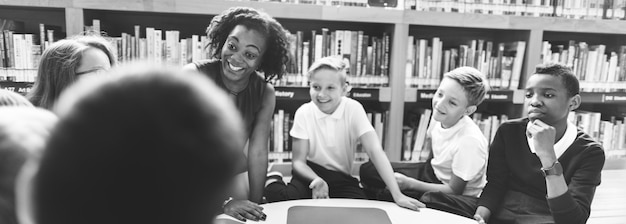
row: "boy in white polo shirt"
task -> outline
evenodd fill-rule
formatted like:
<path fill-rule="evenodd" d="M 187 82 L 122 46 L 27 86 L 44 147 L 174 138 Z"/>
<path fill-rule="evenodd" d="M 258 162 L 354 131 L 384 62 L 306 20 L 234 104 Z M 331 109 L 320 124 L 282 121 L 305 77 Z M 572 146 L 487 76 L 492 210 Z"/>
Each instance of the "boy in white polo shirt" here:
<path fill-rule="evenodd" d="M 432 100 L 433 116 L 427 135 L 431 138 L 432 158 L 426 162 L 417 164 L 397 163 L 391 164 L 394 168 L 396 179 L 402 191 L 406 194 L 419 199 L 425 192 L 437 192 L 474 197 L 478 197 L 486 182 L 485 174 L 488 156 L 488 142 L 482 132 L 469 116 L 476 111 L 477 107 L 483 100 L 488 87 L 485 77 L 476 69 L 469 67 L 461 67 L 446 73 Z M 366 163 L 361 168 L 361 180 L 367 191 L 373 192 L 376 199 L 389 200 L 384 186 L 370 164 Z M 430 207 L 429 203 L 422 196 L 421 201 Z"/>
<path fill-rule="evenodd" d="M 359 140 L 371 159 L 382 175 L 382 179 L 389 187 L 394 200 L 399 206 L 415 210 L 425 206 L 420 202 L 401 193 L 393 175 L 392 169 L 373 128 L 369 121 L 361 104 L 355 100 L 345 97 L 349 89 L 346 79 L 345 65 L 339 57 L 325 57 L 315 62 L 309 69 L 311 102 L 302 105 L 295 113 L 294 124 L 289 134 L 293 137 L 293 178 L 287 186 L 281 178 L 268 180 L 265 191 L 265 195 L 268 202 L 309 198 L 350 198 L 365 199 L 366 197 L 359 185 L 359 181 L 350 175 L 353 163 L 357 140 Z"/>

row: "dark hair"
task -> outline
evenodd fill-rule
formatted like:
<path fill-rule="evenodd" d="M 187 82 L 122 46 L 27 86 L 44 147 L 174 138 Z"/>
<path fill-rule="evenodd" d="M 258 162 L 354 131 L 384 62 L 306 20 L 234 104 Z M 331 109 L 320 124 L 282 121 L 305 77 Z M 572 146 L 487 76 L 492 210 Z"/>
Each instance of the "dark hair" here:
<path fill-rule="evenodd" d="M 247 7 L 233 7 L 226 10 L 212 19 L 206 31 L 208 38 L 208 43 L 206 47 L 214 58 L 220 58 L 221 50 L 224 45 L 227 38 L 231 31 L 238 25 L 242 25 L 249 29 L 255 30 L 265 35 L 267 39 L 267 48 L 264 54 L 260 65 L 259 70 L 264 72 L 266 81 L 270 80 L 276 76 L 279 80 L 285 72 L 286 68 L 285 66 L 289 60 L 289 43 L 288 36 L 290 35 L 282 26 L 279 22 L 266 13 Z"/>
<path fill-rule="evenodd" d="M 536 66 L 535 74 L 543 74 L 555 76 L 560 77 L 568 93 L 568 96 L 571 97 L 576 95 L 580 93 L 579 81 L 577 77 L 573 73 L 571 69 L 567 66 L 563 64 L 549 62 L 551 63 L 546 63 L 540 64 Z"/>
<path fill-rule="evenodd" d="M 234 106 L 223 92 L 207 78 L 194 72 L 184 72 L 152 65 L 137 65 L 133 67 L 125 66 L 112 71 L 110 76 L 95 76 L 82 79 L 64 93 L 55 108 L 60 117 L 59 122 L 50 138 L 34 182 L 34 203 L 38 224 L 59 223 L 69 224 L 88 223 L 96 224 L 117 223 L 172 223 L 191 224 L 210 223 L 215 216 L 222 212 L 221 204 L 226 198 L 226 188 L 234 173 L 235 160 L 239 157 L 238 152 L 243 148 L 242 125 Z"/>

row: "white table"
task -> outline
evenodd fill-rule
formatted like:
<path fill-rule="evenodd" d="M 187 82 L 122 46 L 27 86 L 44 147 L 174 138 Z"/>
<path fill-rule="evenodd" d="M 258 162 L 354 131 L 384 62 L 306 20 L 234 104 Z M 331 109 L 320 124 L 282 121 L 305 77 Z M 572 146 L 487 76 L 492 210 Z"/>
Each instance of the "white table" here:
<path fill-rule="evenodd" d="M 370 200 L 348 199 L 307 199 L 305 200 L 295 200 L 271 203 L 260 205 L 264 208 L 264 212 L 267 216 L 266 221 L 259 221 L 258 223 L 278 224 L 282 224 L 286 223 L 288 214 L 288 209 L 293 206 L 311 206 L 334 207 L 347 207 L 370 208 L 376 208 L 384 210 L 393 224 L 400 224 L 409 223 L 413 224 L 418 223 L 422 224 L 433 223 L 442 224 L 440 223 L 469 224 L 476 224 L 476 221 L 461 216 L 437 210 L 426 208 L 421 208 L 419 212 L 399 207 L 394 203 Z M 226 219 L 236 221 L 239 223 L 243 223 L 227 215 L 222 214 L 217 217 L 219 223 L 219 219 Z M 257 223 L 253 221 L 249 220 L 245 223 Z M 227 223 L 234 223 L 232 222 L 224 222 Z"/>

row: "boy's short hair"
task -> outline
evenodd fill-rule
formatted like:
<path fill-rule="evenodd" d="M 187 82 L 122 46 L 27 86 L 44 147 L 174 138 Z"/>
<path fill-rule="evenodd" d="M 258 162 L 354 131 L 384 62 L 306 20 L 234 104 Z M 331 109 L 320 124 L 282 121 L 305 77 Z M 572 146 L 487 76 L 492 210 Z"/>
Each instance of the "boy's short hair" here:
<path fill-rule="evenodd" d="M 15 92 L 4 89 L 0 89 L 0 106 L 22 106 L 33 107 L 33 105 L 26 97 L 19 94 Z"/>
<path fill-rule="evenodd" d="M 462 86 L 466 94 L 468 101 L 468 107 L 473 105 L 478 106 L 484 99 L 487 91 L 489 91 L 489 86 L 485 77 L 481 72 L 474 68 L 470 67 L 464 66 L 455 69 L 444 74 L 444 78 L 449 78 L 454 80 Z"/>
<path fill-rule="evenodd" d="M 0 223 L 5 224 L 17 224 L 16 201 L 16 185 L 18 178 L 18 174 L 28 159 L 39 156 L 44 147 L 45 141 L 56 121 L 56 116 L 49 111 L 39 108 L 31 107 L 17 106 L 10 106 L 0 107 Z"/>
<path fill-rule="evenodd" d="M 341 57 L 335 56 L 328 56 L 320 59 L 314 62 L 310 67 L 307 73 L 309 77 L 310 80 L 314 74 L 318 71 L 322 69 L 327 69 L 335 71 L 340 75 L 340 80 L 342 83 L 346 83 L 347 79 L 346 67 L 347 67 L 346 63 L 344 63 Z"/>
<path fill-rule="evenodd" d="M 574 75 L 570 67 L 560 63 L 555 63 L 552 62 L 540 64 L 536 66 L 535 74 L 543 74 L 555 76 L 560 77 L 568 93 L 568 96 L 571 97 L 576 95 L 580 93 L 580 89 L 579 82 L 578 78 Z"/>
<path fill-rule="evenodd" d="M 210 223 L 215 216 L 223 211 L 221 205 L 226 197 L 227 186 L 235 173 L 234 169 L 243 147 L 243 126 L 234 106 L 223 92 L 206 77 L 194 72 L 183 72 L 175 68 L 137 64 L 116 68 L 109 72 L 110 76 L 99 76 L 85 77 L 65 91 L 54 108 L 60 119 L 50 138 L 33 182 L 36 223 L 77 223 L 130 223 Z"/>

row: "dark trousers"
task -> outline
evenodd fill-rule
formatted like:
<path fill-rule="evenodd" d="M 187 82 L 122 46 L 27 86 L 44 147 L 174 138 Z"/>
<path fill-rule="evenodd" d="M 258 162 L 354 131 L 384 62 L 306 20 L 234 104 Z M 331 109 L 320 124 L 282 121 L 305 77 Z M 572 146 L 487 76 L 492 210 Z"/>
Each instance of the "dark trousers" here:
<path fill-rule="evenodd" d="M 363 185 L 366 195 L 369 199 L 373 199 L 393 202 L 393 197 L 383 181 L 374 165 L 371 161 L 369 161 L 361 165 L 360 172 L 361 184 Z M 394 171 L 415 179 L 429 183 L 441 183 L 435 175 L 429 160 L 422 163 L 408 163 L 392 162 L 391 165 Z M 422 196 L 423 192 L 411 190 L 404 190 L 401 192 L 408 196 L 418 199 Z"/>
<path fill-rule="evenodd" d="M 478 199 L 477 197 L 468 196 L 462 195 L 448 194 L 441 192 L 426 192 L 420 199 L 421 203 L 422 202 L 429 208 L 440 210 L 466 217 L 473 218 L 477 207 Z"/>
<path fill-rule="evenodd" d="M 555 223 L 551 214 L 546 200 L 534 198 L 519 192 L 513 191 L 507 191 L 501 207 L 497 210 L 492 212 L 491 218 L 488 223 L 493 224 L 546 224 Z M 477 207 L 478 198 L 468 196 L 447 194 L 440 192 L 427 192 L 422 196 L 421 201 L 427 205 L 427 207 L 444 211 L 467 217 L 472 218 Z"/>
<path fill-rule="evenodd" d="M 492 217 L 489 223 L 500 224 L 551 224 L 555 223 L 551 213 L 546 199 L 541 199 L 532 197 L 520 192 L 510 190 L 505 193 L 502 205 L 498 211 L 492 211 Z"/>
<path fill-rule="evenodd" d="M 355 178 L 347 174 L 341 172 L 329 170 L 313 162 L 307 161 L 307 165 L 321 178 L 329 185 L 329 198 L 341 198 L 366 199 L 365 194 L 359 185 L 359 181 Z M 299 199 L 312 199 L 312 190 L 308 188 L 312 180 L 308 180 L 294 170 L 292 170 L 292 178 L 289 184 L 285 184 L 282 180 L 277 181 L 268 185 L 265 189 L 265 196 L 268 202 L 272 202 Z"/>

